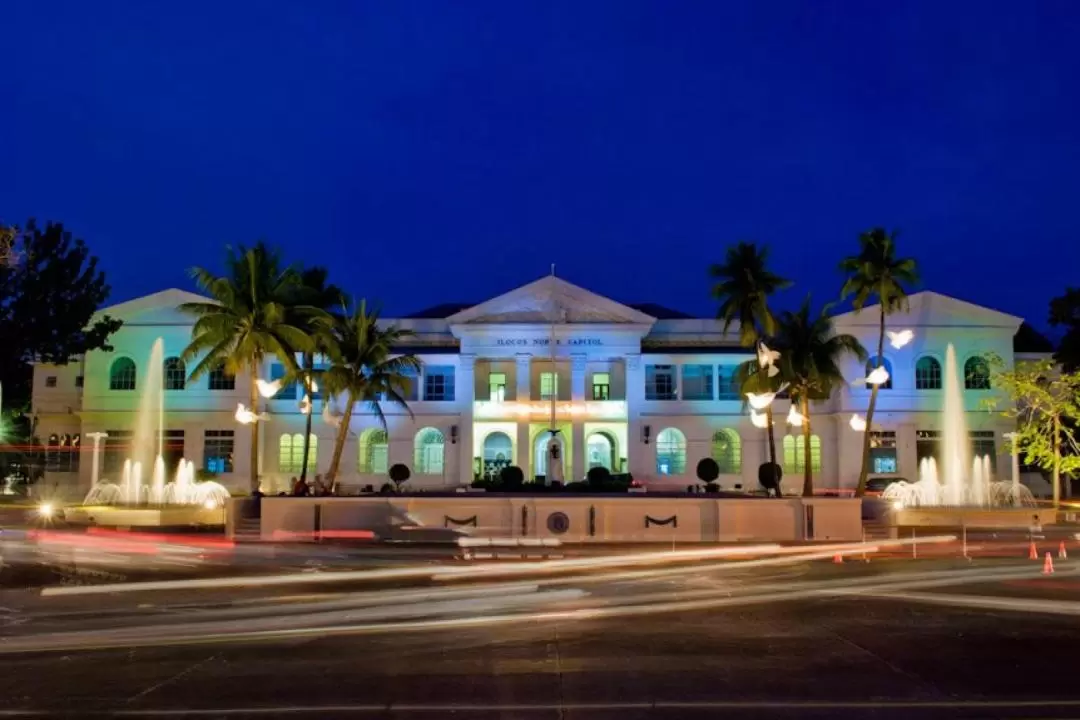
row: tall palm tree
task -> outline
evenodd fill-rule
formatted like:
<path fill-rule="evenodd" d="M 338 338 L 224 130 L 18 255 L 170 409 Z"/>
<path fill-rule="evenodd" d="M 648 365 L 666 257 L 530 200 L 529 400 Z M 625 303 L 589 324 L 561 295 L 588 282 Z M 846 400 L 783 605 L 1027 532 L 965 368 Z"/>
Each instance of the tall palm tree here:
<path fill-rule="evenodd" d="M 816 316 L 811 316 L 809 295 L 797 312 L 784 311 L 778 320 L 777 343 L 781 352 L 780 375 L 789 385 L 793 403 L 798 403 L 802 417 L 804 479 L 803 497 L 813 497 L 813 476 L 811 458 L 811 429 L 810 400 L 828 399 L 834 388 L 845 383 L 840 365 L 845 355 L 853 354 L 861 361 L 866 361 L 867 354 L 860 342 L 850 334 L 834 334 L 833 324 L 825 309 Z"/>
<path fill-rule="evenodd" d="M 776 330 L 776 319 L 768 305 L 768 298 L 778 291 L 790 287 L 793 282 L 769 271 L 767 267 L 769 248 L 752 243 L 740 242 L 734 246 L 728 248 L 723 263 L 711 266 L 709 272 L 716 281 L 712 288 L 712 296 L 720 302 L 718 317 L 724 321 L 723 332 L 727 333 L 733 321 L 738 323 L 740 342 L 744 347 L 753 347 L 756 343 L 772 337 Z M 766 409 L 767 425 L 766 429 L 770 462 L 777 468 L 772 407 Z"/>
<path fill-rule="evenodd" d="M 896 258 L 896 231 L 890 234 L 882 228 L 874 228 L 859 235 L 860 253 L 846 258 L 840 264 L 840 268 L 847 276 L 841 292 L 842 299 L 853 295 L 852 305 L 856 312 L 861 311 L 872 298 L 880 304 L 880 324 L 875 367 L 880 367 L 884 361 L 883 357 L 887 315 L 907 309 L 909 288 L 919 282 L 917 264 L 913 258 Z M 868 461 L 871 439 L 870 431 L 878 393 L 879 385 L 873 385 L 867 411 L 860 473 L 855 496 L 862 496 L 865 491 L 869 472 Z"/>
<path fill-rule="evenodd" d="M 353 312 L 347 312 L 345 307 L 335 323 L 334 334 L 335 343 L 330 349 L 331 365 L 322 372 L 322 380 L 327 394 L 345 395 L 345 407 L 337 433 L 327 479 L 332 482 L 336 479 L 340 461 L 355 405 L 359 402 L 365 403 L 385 430 L 386 422 L 381 403 L 389 402 L 410 411 L 405 397 L 420 371 L 421 362 L 412 354 L 393 356 L 394 347 L 413 335 L 411 331 L 393 327 L 379 327 L 377 310 L 369 313 L 363 299 Z"/>
<path fill-rule="evenodd" d="M 278 253 L 260 242 L 251 248 L 229 248 L 225 274 L 219 276 L 204 268 L 192 268 L 191 274 L 202 291 L 209 295 L 212 301 L 183 304 L 179 309 L 196 317 L 191 340 L 182 356 L 186 361 L 203 356 L 190 374 L 195 380 L 222 364 L 231 375 L 246 371 L 251 375 L 250 400 L 252 412 L 259 413 L 259 396 L 256 384 L 265 356 L 274 355 L 289 367 L 295 366 L 293 349 L 308 350 L 312 341 L 303 328 L 290 323 L 291 308 L 295 307 L 300 278 L 293 268 L 284 266 Z M 250 486 L 253 493 L 259 489 L 258 461 L 259 457 L 258 422 L 251 424 L 250 463 Z"/>
<path fill-rule="evenodd" d="M 300 382 L 307 398 L 312 398 L 321 372 L 315 367 L 315 353 L 326 354 L 333 343 L 333 319 L 330 312 L 344 304 L 344 293 L 339 287 L 328 283 L 328 270 L 323 267 L 306 268 L 301 272 L 298 293 L 300 305 L 293 308 L 294 324 L 304 329 L 311 341 L 311 349 L 299 351 L 301 361 L 297 371 L 284 378 L 285 382 Z M 309 463 L 314 407 L 309 406 L 306 416 L 300 482 L 306 482 Z"/>

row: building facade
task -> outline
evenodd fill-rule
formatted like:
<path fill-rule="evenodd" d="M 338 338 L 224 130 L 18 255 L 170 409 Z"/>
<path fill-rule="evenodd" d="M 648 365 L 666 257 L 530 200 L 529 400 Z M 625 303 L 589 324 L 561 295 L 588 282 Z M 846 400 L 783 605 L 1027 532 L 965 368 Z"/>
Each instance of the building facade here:
<path fill-rule="evenodd" d="M 717 460 L 724 489 L 757 489 L 757 468 L 768 456 L 765 430 L 755 428 L 732 380 L 736 366 L 752 357 L 716 319 L 692 318 L 656 305 L 626 306 L 554 277 L 546 277 L 475 306 L 446 306 L 388 322 L 415 332 L 403 351 L 417 354 L 424 368 L 410 389 L 409 412 L 384 403 L 385 430 L 367 407 L 357 407 L 343 454 L 339 479 L 347 486 L 382 485 L 389 466 L 401 462 L 410 467 L 413 488 L 454 488 L 513 463 L 529 478 L 547 475 L 547 443 L 559 443 L 566 480 L 581 479 L 592 465 L 628 473 L 648 487 L 682 488 L 696 483 L 695 466 L 705 456 Z M 163 339 L 165 453 L 170 464 L 185 456 L 235 490 L 246 491 L 251 433 L 260 435 L 260 473 L 265 491 L 282 492 L 300 471 L 305 420 L 296 387 L 287 387 L 265 403 L 267 418 L 251 426 L 235 422 L 236 405 L 248 402 L 251 377 L 214 373 L 193 382 L 179 356 L 189 340 L 193 319 L 177 310 L 181 303 L 204 299 L 181 290 L 168 290 L 102 310 L 125 323 L 112 339 L 113 352 L 94 352 L 66 366 L 37 365 L 34 376 L 33 405 L 40 439 L 48 444 L 46 482 L 75 494 L 90 488 L 92 473 L 92 433 L 109 434 L 101 443 L 101 477 L 115 480 L 129 449 L 153 343 Z M 909 312 L 889 317 L 889 329 L 913 329 L 914 340 L 897 351 L 886 345 L 885 360 L 892 379 L 880 391 L 873 426 L 872 476 L 916 479 L 920 458 L 938 453 L 946 347 L 954 345 L 973 447 L 1008 475 L 1002 435 L 1012 429 L 1007 421 L 985 409 L 997 391 L 989 386 L 986 359 L 992 353 L 1012 364 L 1019 318 L 931 292 L 913 294 Z M 871 391 L 861 382 L 867 370 L 852 358 L 843 369 L 850 382 L 828 400 L 812 404 L 811 460 L 818 488 L 852 488 L 858 479 L 863 435 L 848 424 L 853 414 L 864 414 Z M 776 448 L 788 492 L 799 491 L 803 459 L 801 430 L 785 424 L 789 401 L 779 398 L 774 405 Z M 330 463 L 339 401 L 316 397 L 310 471 L 323 473 Z M 878 341 L 877 306 L 835 317 L 837 331 L 855 334 L 872 353 Z M 285 368 L 268 358 L 262 378 L 282 377 Z"/>

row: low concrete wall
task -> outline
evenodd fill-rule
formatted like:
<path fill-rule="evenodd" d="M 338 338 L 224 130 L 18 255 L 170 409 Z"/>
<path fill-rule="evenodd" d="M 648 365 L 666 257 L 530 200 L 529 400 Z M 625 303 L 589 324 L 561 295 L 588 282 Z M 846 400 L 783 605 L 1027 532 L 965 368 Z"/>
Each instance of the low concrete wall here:
<path fill-rule="evenodd" d="M 316 531 L 370 530 L 383 539 L 451 539 L 458 533 L 480 536 L 553 538 L 570 543 L 654 542 L 819 541 L 853 541 L 862 538 L 860 500 L 840 498 L 741 499 L 620 497 L 527 496 L 445 497 L 376 496 L 311 498 L 264 497 L 261 502 L 260 536 L 267 540 L 310 536 Z M 241 514 L 235 510 L 226 514 L 231 524 Z"/>
<path fill-rule="evenodd" d="M 1004 508 L 994 509 L 964 508 L 911 508 L 891 512 L 885 517 L 888 523 L 896 526 L 913 527 L 960 527 L 965 526 L 975 528 L 1013 528 L 1028 529 L 1037 523 L 1043 526 L 1056 523 L 1057 511 L 1052 508 Z"/>

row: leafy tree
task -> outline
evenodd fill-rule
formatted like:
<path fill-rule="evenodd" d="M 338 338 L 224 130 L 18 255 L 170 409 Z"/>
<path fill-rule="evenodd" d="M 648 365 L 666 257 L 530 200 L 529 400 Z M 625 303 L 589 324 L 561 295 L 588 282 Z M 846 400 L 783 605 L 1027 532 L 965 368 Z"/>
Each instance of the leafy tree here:
<path fill-rule="evenodd" d="M 499 475 L 499 478 L 504 488 L 511 489 L 520 489 L 524 483 L 524 473 L 519 466 L 509 465 L 502 468 Z"/>
<path fill-rule="evenodd" d="M 331 365 L 321 373 L 326 392 L 336 395 L 345 395 L 345 408 L 337 434 L 330 466 L 327 476 L 332 482 L 336 477 L 344 445 L 356 403 L 365 403 L 385 429 L 386 423 L 381 402 L 390 402 L 410 412 L 405 396 L 420 370 L 420 361 L 412 354 L 394 356 L 394 347 L 411 336 L 413 332 L 394 327 L 380 328 L 378 312 L 367 312 L 366 301 L 361 301 L 354 311 L 337 316 L 333 333 L 334 341 L 328 348 Z"/>
<path fill-rule="evenodd" d="M 48 223 L 42 228 L 31 218 L 23 230 L 0 225 L 0 247 L 4 247 L 5 261 L 0 262 L 0 383 L 5 393 L 4 404 L 11 407 L 25 407 L 29 404 L 32 373 L 31 360 L 62 365 L 92 350 L 111 350 L 107 340 L 121 326 L 121 322 L 107 316 L 95 317 L 99 308 L 109 296 L 110 288 L 98 266 L 98 259 L 92 255 L 83 240 L 74 238 L 60 223 Z"/>
<path fill-rule="evenodd" d="M 992 386 L 1004 392 L 1008 399 L 1002 409 L 1000 399 L 986 401 L 989 407 L 1016 421 L 1017 428 L 1010 441 L 1010 447 L 1019 449 L 1026 464 L 1036 466 L 1051 473 L 1054 507 L 1060 504 L 1062 474 L 1070 475 L 1080 470 L 1080 445 L 1077 441 L 1075 429 L 1080 422 L 1080 372 L 1065 372 L 1050 360 L 1023 362 L 1010 369 L 1000 356 L 990 355 L 988 359 L 991 368 Z"/>
<path fill-rule="evenodd" d="M 875 368 L 880 367 L 884 361 L 884 348 L 886 315 L 907 309 L 909 288 L 918 283 L 917 265 L 913 258 L 896 258 L 896 231 L 890 234 L 882 228 L 874 228 L 861 234 L 859 238 L 860 252 L 856 255 L 845 258 L 840 264 L 840 270 L 847 276 L 841 292 L 842 299 L 853 296 L 853 307 L 856 312 L 861 311 L 872 298 L 879 303 L 880 325 Z M 861 497 L 865 492 L 868 476 L 871 435 L 867 431 L 864 436 L 862 459 L 856 495 Z M 866 427 L 871 427 L 879 389 L 878 385 L 873 385 L 866 415 Z"/>
<path fill-rule="evenodd" d="M 710 457 L 700 459 L 696 467 L 696 472 L 697 478 L 706 484 L 706 489 L 710 491 L 714 491 L 718 489 L 715 483 L 720 473 L 720 469 L 718 463 Z"/>
<path fill-rule="evenodd" d="M 803 419 L 802 423 L 804 462 L 803 497 L 813 497 L 813 476 L 811 460 L 811 429 L 810 399 L 827 399 L 835 388 L 845 382 L 840 366 L 844 356 L 850 354 L 865 362 L 867 354 L 860 342 L 851 334 L 836 334 L 826 308 L 819 315 L 811 316 L 809 295 L 797 312 L 785 311 L 778 320 L 777 344 L 780 350 L 781 377 L 789 384 L 792 402 L 798 404 Z"/>
<path fill-rule="evenodd" d="M 790 287 L 792 282 L 773 273 L 767 267 L 769 252 L 767 247 L 745 242 L 741 242 L 727 249 L 724 263 L 711 266 L 709 273 L 716 281 L 712 288 L 712 296 L 720 302 L 718 317 L 724 321 L 723 332 L 727 333 L 732 323 L 738 322 L 740 343 L 746 347 L 753 347 L 756 343 L 774 336 L 776 329 L 776 320 L 768 304 L 769 297 L 778 291 Z M 772 410 L 767 407 L 766 412 L 769 455 L 771 464 L 777 469 Z M 765 377 L 762 382 L 769 383 Z"/>
<path fill-rule="evenodd" d="M 302 327 L 294 325 L 301 278 L 294 268 L 284 266 L 277 252 L 261 241 L 251 248 L 228 249 L 225 274 L 219 276 L 204 268 L 194 267 L 190 273 L 199 286 L 213 301 L 186 303 L 179 309 L 196 317 L 191 341 L 182 356 L 186 361 L 202 356 L 190 374 L 193 380 L 223 364 L 229 373 L 248 372 L 251 378 L 249 403 L 252 411 L 259 414 L 260 398 L 256 384 L 266 357 L 273 354 L 292 370 L 296 369 L 295 350 L 308 351 L 313 348 L 312 340 Z M 258 471 L 259 448 L 257 422 L 251 424 L 250 471 L 250 487 L 252 492 L 258 491 L 260 486 Z"/>
<path fill-rule="evenodd" d="M 388 473 L 389 477 L 394 484 L 396 490 L 400 491 L 400 486 L 411 477 L 411 473 L 408 467 L 404 464 L 400 463 L 396 463 L 390 467 Z"/>
<path fill-rule="evenodd" d="M 1068 373 L 1077 372 L 1080 368 L 1080 289 L 1069 287 L 1064 294 L 1051 300 L 1049 312 L 1049 322 L 1052 327 L 1065 329 L 1054 358 L 1061 364 L 1063 370 Z"/>

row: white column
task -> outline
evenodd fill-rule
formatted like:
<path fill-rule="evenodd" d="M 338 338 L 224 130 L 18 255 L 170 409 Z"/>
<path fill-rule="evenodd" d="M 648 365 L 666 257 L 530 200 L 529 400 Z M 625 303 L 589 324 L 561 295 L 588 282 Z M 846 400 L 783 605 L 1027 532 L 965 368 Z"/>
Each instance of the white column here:
<path fill-rule="evenodd" d="M 459 410 L 457 444 L 456 450 L 458 458 L 458 475 L 456 484 L 467 485 L 473 481 L 473 406 L 475 390 L 475 364 L 476 356 L 472 354 L 460 354 L 456 381 L 457 403 Z M 454 484 L 453 478 L 449 478 L 450 484 Z"/>
<path fill-rule="evenodd" d="M 571 357 L 571 399 L 575 404 L 586 401 L 586 356 L 582 354 L 576 354 Z"/>
<path fill-rule="evenodd" d="M 643 437 L 644 427 L 651 424 L 644 412 L 645 408 L 644 379 L 644 369 L 640 354 L 632 354 L 625 357 L 625 383 L 628 420 L 627 455 L 629 470 L 636 480 L 642 481 L 655 475 L 655 464 L 653 460 L 653 445 L 657 428 L 651 428 L 649 444 L 645 444 Z"/>
<path fill-rule="evenodd" d="M 566 477 L 566 482 L 574 482 L 584 479 L 587 470 L 584 422 L 580 420 L 573 420 L 571 441 L 572 461 L 567 468 Z M 585 354 L 573 354 L 571 358 L 571 401 L 575 406 L 584 403 L 586 399 L 586 371 L 587 363 Z"/>
<path fill-rule="evenodd" d="M 518 354 L 516 357 L 516 391 L 515 400 L 518 402 L 526 402 L 530 400 L 530 370 L 531 356 L 527 354 Z"/>
<path fill-rule="evenodd" d="M 521 469 L 528 483 L 535 477 L 536 470 L 532 466 L 533 450 L 530 443 L 530 427 L 529 420 L 520 420 L 517 424 L 516 451 L 516 457 L 515 462 Z"/>
<path fill-rule="evenodd" d="M 104 432 L 92 432 L 87 435 L 93 440 L 92 461 L 91 475 L 92 483 L 92 487 L 96 486 L 99 482 L 100 462 L 99 464 L 100 452 L 100 448 L 101 440 L 107 438 L 108 434 Z"/>

